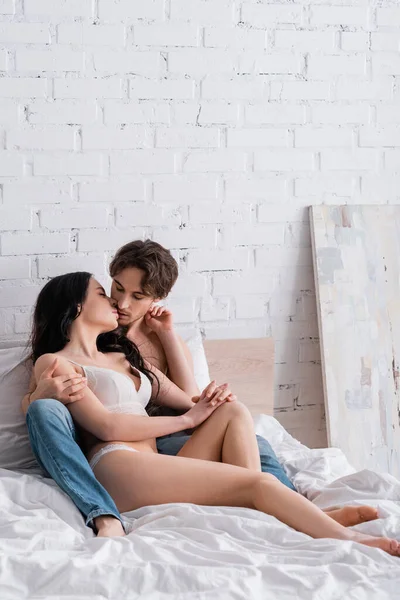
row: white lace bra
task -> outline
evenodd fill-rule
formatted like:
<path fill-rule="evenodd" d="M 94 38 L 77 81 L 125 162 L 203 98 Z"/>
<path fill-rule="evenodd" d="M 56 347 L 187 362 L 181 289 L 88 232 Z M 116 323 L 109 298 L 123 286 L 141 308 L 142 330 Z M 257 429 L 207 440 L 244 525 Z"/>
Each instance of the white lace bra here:
<path fill-rule="evenodd" d="M 89 388 L 110 412 L 126 413 L 143 415 L 147 415 L 145 408 L 150 400 L 152 391 L 150 380 L 143 373 L 131 366 L 132 371 L 140 377 L 141 384 L 137 391 L 133 380 L 127 375 L 113 370 L 113 369 L 94 366 L 88 366 L 80 364 L 68 359 L 72 363 L 82 368 Z"/>

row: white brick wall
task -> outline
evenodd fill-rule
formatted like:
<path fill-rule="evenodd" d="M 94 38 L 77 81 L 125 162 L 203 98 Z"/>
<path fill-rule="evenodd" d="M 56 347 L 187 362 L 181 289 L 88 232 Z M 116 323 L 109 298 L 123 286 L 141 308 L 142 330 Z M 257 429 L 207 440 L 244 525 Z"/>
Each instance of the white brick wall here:
<path fill-rule="evenodd" d="M 180 266 L 180 279 L 169 299 L 178 323 L 198 322 L 207 336 L 220 338 L 272 335 L 276 343 L 275 403 L 278 419 L 301 440 L 311 445 L 326 444 L 316 311 L 307 206 L 318 203 L 400 203 L 400 9 L 393 0 L 280 0 L 264 2 L 241 0 L 0 0 L 0 335 L 22 337 L 28 332 L 31 306 L 41 285 L 50 276 L 75 269 L 89 269 L 105 280 L 107 263 L 117 247 L 130 239 L 150 237 L 170 247 Z"/>

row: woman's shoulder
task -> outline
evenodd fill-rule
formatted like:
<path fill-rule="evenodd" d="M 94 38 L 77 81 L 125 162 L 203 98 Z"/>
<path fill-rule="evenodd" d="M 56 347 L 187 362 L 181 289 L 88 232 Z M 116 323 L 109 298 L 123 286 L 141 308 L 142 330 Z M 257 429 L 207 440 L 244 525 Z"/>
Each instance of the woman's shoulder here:
<path fill-rule="evenodd" d="M 35 367 L 38 366 L 42 366 L 46 367 L 47 366 L 57 358 L 58 358 L 58 354 L 56 353 L 45 353 L 40 356 L 35 362 Z"/>
<path fill-rule="evenodd" d="M 78 371 L 79 367 L 77 367 L 70 362 L 66 357 L 58 353 L 45 353 L 38 358 L 35 363 L 34 370 L 35 368 L 35 374 L 37 377 L 46 369 L 54 365 L 54 375 L 60 375 L 64 374 L 67 370 L 71 373 L 71 369 Z"/>

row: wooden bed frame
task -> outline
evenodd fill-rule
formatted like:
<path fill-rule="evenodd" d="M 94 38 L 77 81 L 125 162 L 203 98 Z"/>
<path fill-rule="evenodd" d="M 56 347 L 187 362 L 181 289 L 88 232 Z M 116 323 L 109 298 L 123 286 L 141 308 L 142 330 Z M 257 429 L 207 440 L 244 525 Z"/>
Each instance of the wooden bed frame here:
<path fill-rule="evenodd" d="M 274 368 L 274 345 L 272 337 L 251 339 L 204 340 L 203 342 L 211 379 L 215 379 L 219 383 L 227 382 L 240 401 L 248 407 L 253 416 L 260 414 L 265 414 L 273 416 L 274 398 L 274 384 L 273 380 Z"/>

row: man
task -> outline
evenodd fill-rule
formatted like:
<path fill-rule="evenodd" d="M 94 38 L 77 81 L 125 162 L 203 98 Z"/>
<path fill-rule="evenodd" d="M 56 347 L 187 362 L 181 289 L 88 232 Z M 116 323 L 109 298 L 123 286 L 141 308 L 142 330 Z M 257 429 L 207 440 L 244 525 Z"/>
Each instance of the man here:
<path fill-rule="evenodd" d="M 175 331 L 171 312 L 155 304 L 168 296 L 178 276 L 178 267 L 170 252 L 154 241 L 132 241 L 120 248 L 110 264 L 110 273 L 112 280 L 111 295 L 116 302 L 119 314 L 119 325 L 124 328 L 128 338 L 135 342 L 144 358 L 163 372 L 179 387 L 192 397 L 200 393 L 194 378 L 191 355 L 185 343 Z M 55 364 L 43 374 L 36 387 L 24 400 L 24 407 L 27 417 L 27 424 L 32 447 L 40 465 L 72 499 L 84 516 L 87 525 L 92 527 L 101 536 L 123 535 L 120 515 L 111 497 L 95 478 L 79 445 L 78 433 L 66 405 L 79 399 L 86 382 L 75 373 L 69 377 L 53 377 Z M 257 435 L 262 470 L 273 474 L 289 487 L 294 489 L 267 441 Z M 175 455 L 189 438 L 190 432 L 179 432 L 158 438 L 157 443 L 158 451 L 163 454 Z"/>

